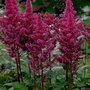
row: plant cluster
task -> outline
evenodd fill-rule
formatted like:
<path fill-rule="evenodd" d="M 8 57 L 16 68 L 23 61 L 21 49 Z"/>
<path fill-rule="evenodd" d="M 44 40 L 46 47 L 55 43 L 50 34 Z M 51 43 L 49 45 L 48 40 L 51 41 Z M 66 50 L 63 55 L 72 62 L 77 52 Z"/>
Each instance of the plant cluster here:
<path fill-rule="evenodd" d="M 73 90 L 73 76 L 77 68 L 78 63 L 78 59 L 83 55 L 81 48 L 81 46 L 84 42 L 84 40 L 83 36 L 85 36 L 90 39 L 90 34 L 87 32 L 82 29 L 84 29 L 84 25 L 83 24 L 80 20 L 79 17 L 75 16 L 75 13 L 72 2 L 71 0 L 66 0 L 66 7 L 63 13 L 64 14 L 59 15 L 59 16 L 55 14 L 50 14 L 46 12 L 43 16 L 39 13 L 33 13 L 31 2 L 32 1 L 28 0 L 26 2 L 26 8 L 24 12 L 19 12 L 16 0 L 5 0 L 5 7 L 4 16 L 2 17 L 0 17 L 0 31 L 1 35 L 0 38 L 3 44 L 6 46 L 7 50 L 11 57 L 15 59 L 17 71 L 17 79 L 19 82 L 23 82 L 23 78 L 21 72 L 21 65 L 20 61 L 21 57 L 21 50 L 26 52 L 28 61 L 27 63 L 34 78 L 33 87 L 35 90 L 37 86 L 36 84 L 37 82 L 37 77 L 40 77 L 40 82 L 41 90 L 45 90 L 44 87 L 45 82 L 47 77 L 46 71 L 52 69 L 52 65 L 55 61 L 63 64 L 64 66 L 65 64 L 66 76 L 66 80 L 68 83 L 69 84 L 65 84 L 64 89 L 65 90 L 69 87 L 69 90 Z M 53 54 L 52 51 L 56 48 L 57 44 L 58 42 L 59 44 L 58 49 L 60 53 L 57 54 Z M 49 80 L 49 84 L 51 84 L 51 77 Z"/>

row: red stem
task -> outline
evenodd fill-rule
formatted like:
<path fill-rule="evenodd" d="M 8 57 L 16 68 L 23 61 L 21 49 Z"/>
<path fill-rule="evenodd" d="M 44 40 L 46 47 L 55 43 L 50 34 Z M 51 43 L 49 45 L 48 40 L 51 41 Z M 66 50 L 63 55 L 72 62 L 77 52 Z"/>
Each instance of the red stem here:
<path fill-rule="evenodd" d="M 44 83 L 43 79 L 44 75 L 43 70 L 43 64 L 41 62 L 41 69 L 42 67 L 41 74 L 41 90 L 44 90 Z"/>
<path fill-rule="evenodd" d="M 20 60 L 19 50 L 17 50 L 17 53 L 16 62 L 17 74 L 17 79 L 19 82 L 22 81 L 21 73 L 21 69 Z"/>
<path fill-rule="evenodd" d="M 44 85 L 43 78 L 44 74 L 43 76 L 43 70 L 42 68 L 41 79 L 41 87 L 42 89 L 40 90 L 44 90 Z"/>
<path fill-rule="evenodd" d="M 72 62 L 70 65 L 70 79 L 69 90 L 73 90 L 73 77 L 72 66 Z"/>
<path fill-rule="evenodd" d="M 51 85 L 51 80 L 52 82 L 51 78 L 51 74 L 50 76 L 50 80 L 49 78 L 50 87 Z M 49 54 L 49 63 L 51 60 L 51 54 Z M 50 67 L 50 72 L 52 69 L 52 67 Z"/>
<path fill-rule="evenodd" d="M 36 89 L 36 75 L 34 71 L 34 89 Z"/>
<path fill-rule="evenodd" d="M 17 75 L 17 79 L 20 83 L 19 74 L 19 70 L 18 63 L 18 59 L 16 57 L 16 63 Z"/>
<path fill-rule="evenodd" d="M 68 75 L 69 67 L 69 63 L 66 63 L 66 81 L 67 83 L 69 79 Z M 67 85 L 68 84 L 65 84 L 64 89 L 65 90 L 67 90 L 67 87 L 66 89 Z"/>

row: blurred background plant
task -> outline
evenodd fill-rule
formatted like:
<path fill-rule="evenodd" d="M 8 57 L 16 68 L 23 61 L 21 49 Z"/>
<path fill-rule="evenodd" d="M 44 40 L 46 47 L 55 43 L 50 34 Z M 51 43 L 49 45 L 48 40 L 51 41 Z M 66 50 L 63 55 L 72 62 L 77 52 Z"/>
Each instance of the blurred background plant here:
<path fill-rule="evenodd" d="M 32 0 L 32 4 L 33 4 L 34 11 L 39 12 L 46 12 L 47 11 L 51 13 L 58 13 L 56 14 L 61 13 L 62 13 L 64 9 L 65 5 L 65 0 Z M 82 8 L 86 7 L 84 6 L 89 6 L 90 8 L 90 1 L 88 0 L 73 0 L 74 5 L 75 9 L 77 12 L 77 14 L 81 15 L 83 12 Z M 24 2 L 27 0 L 17 0 L 20 2 Z"/>
<path fill-rule="evenodd" d="M 31 0 L 33 5 L 34 11 L 37 12 L 46 12 L 47 11 L 51 13 L 58 13 L 56 14 L 61 13 L 62 13 L 63 9 L 64 11 L 65 4 L 65 0 Z M 90 0 L 73 0 L 74 5 L 75 9 L 77 12 L 77 14 L 82 15 L 80 14 L 84 13 L 82 9 L 83 8 L 87 6 L 89 6 L 90 8 Z M 0 0 L 0 7 L 4 6 L 4 1 L 6 0 Z M 20 3 L 25 3 L 26 0 L 16 0 Z M 89 13 L 90 15 L 90 11 L 89 9 Z"/>

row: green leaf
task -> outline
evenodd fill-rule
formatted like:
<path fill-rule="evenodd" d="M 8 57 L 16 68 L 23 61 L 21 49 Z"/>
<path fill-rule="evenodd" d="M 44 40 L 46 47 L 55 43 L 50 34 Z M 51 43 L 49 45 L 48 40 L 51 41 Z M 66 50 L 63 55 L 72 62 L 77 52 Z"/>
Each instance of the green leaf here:
<path fill-rule="evenodd" d="M 90 69 L 90 65 L 86 65 L 79 67 L 80 68 L 76 71 L 79 73 L 82 73 L 84 70 L 89 69 Z"/>
<path fill-rule="evenodd" d="M 13 87 L 13 90 L 28 90 L 26 86 L 24 84 L 20 83 L 15 83 Z"/>
<path fill-rule="evenodd" d="M 12 87 L 7 90 L 13 90 L 13 87 Z"/>

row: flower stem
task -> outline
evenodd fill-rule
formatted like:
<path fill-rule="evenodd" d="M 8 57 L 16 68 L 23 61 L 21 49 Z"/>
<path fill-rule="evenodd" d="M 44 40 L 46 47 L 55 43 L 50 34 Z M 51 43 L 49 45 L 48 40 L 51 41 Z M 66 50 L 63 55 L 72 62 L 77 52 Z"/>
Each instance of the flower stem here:
<path fill-rule="evenodd" d="M 68 77 L 69 65 L 70 64 L 66 63 L 66 81 L 68 84 L 69 77 Z M 64 87 L 65 90 L 67 90 L 67 83 Z"/>
<path fill-rule="evenodd" d="M 43 79 L 44 75 L 43 70 L 43 64 L 41 62 L 41 90 L 44 90 L 44 83 Z"/>
<path fill-rule="evenodd" d="M 36 89 L 36 75 L 34 71 L 34 89 Z"/>
<path fill-rule="evenodd" d="M 66 67 L 66 80 L 68 83 L 68 72 L 69 66 L 67 62 Z"/>
<path fill-rule="evenodd" d="M 42 89 L 40 90 L 44 90 L 44 83 L 42 79 L 43 77 L 43 71 L 42 69 L 41 81 L 41 87 Z"/>
<path fill-rule="evenodd" d="M 70 81 L 69 86 L 69 90 L 73 90 L 73 77 L 72 66 L 72 62 L 70 65 Z"/>
<path fill-rule="evenodd" d="M 15 61 L 16 59 L 16 63 L 17 73 L 17 79 L 20 83 L 21 80 L 22 82 L 21 71 L 20 59 L 19 48 L 17 51 L 17 55 Z"/>
<path fill-rule="evenodd" d="M 51 87 L 51 83 L 52 79 L 51 81 L 51 76 L 50 74 L 49 83 Z M 49 63 L 51 60 L 51 54 L 49 54 Z M 51 66 L 49 70 L 52 71 L 52 67 Z"/>

